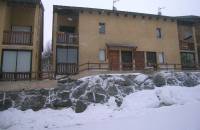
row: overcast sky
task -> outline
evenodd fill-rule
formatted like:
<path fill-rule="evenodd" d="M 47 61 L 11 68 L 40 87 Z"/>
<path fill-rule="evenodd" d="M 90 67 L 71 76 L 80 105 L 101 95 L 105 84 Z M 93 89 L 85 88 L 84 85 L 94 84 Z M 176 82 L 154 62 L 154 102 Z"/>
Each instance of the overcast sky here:
<path fill-rule="evenodd" d="M 144 13 L 146 13 L 157 14 L 158 10 L 158 7 L 164 7 L 166 8 L 162 10 L 162 14 L 164 15 L 173 16 L 192 15 L 196 15 L 200 16 L 200 0 L 121 0 L 115 4 L 118 10 L 129 11 Z M 62 5 L 71 6 L 86 7 L 97 8 L 108 9 L 112 9 L 112 0 L 42 0 L 44 5 L 45 10 L 44 19 L 44 42 L 45 44 L 52 39 L 52 25 L 53 9 L 53 5 Z"/>

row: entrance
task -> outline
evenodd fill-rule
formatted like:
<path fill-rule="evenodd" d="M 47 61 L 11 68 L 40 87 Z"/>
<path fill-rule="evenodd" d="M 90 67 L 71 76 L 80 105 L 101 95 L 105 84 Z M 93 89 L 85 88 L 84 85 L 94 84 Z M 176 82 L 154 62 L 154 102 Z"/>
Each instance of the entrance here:
<path fill-rule="evenodd" d="M 110 50 L 109 53 L 109 65 L 111 70 L 119 70 L 120 66 L 119 59 L 119 50 Z"/>
<path fill-rule="evenodd" d="M 145 66 L 145 60 L 144 55 L 144 51 L 136 51 L 135 54 L 135 66 L 136 70 L 143 70 Z"/>
<path fill-rule="evenodd" d="M 133 68 L 133 62 L 132 51 L 121 51 L 121 55 L 122 65 L 122 69 L 125 70 L 132 70 Z"/>

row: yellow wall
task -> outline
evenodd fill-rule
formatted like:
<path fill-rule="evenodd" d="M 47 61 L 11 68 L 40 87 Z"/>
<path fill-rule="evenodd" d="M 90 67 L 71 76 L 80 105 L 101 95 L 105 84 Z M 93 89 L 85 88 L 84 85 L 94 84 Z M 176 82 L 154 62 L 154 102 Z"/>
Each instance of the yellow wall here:
<path fill-rule="evenodd" d="M 118 16 L 110 14 L 109 16 L 105 14 L 101 15 L 93 12 L 92 14 L 85 12 L 79 15 L 79 65 L 88 61 L 95 62 L 99 62 L 98 55 L 99 49 L 106 49 L 106 43 L 126 43 L 134 45 L 138 47 L 136 51 L 147 51 L 164 52 L 165 58 L 165 62 L 169 63 L 173 63 L 180 64 L 180 59 L 179 44 L 177 26 L 177 22 L 171 22 L 171 20 L 165 21 L 162 19 L 156 20 L 156 18 L 148 19 L 147 16 L 144 20 L 140 15 L 135 18 L 131 16 L 125 17 L 122 15 Z M 100 22 L 105 22 L 106 26 L 106 34 L 99 34 L 98 26 Z M 162 39 L 157 39 L 156 34 L 156 29 L 157 27 L 161 28 L 163 36 Z"/>

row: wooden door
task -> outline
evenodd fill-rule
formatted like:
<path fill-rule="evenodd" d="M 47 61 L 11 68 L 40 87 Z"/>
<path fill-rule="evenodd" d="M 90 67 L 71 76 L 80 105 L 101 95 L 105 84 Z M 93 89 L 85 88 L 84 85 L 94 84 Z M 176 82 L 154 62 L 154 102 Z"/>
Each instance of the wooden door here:
<path fill-rule="evenodd" d="M 136 70 L 143 70 L 145 66 L 145 62 L 144 51 L 136 51 L 135 54 L 135 66 Z"/>
<path fill-rule="evenodd" d="M 119 51 L 117 50 L 110 50 L 109 53 L 109 61 L 110 69 L 113 70 L 119 70 L 120 66 L 119 59 Z"/>

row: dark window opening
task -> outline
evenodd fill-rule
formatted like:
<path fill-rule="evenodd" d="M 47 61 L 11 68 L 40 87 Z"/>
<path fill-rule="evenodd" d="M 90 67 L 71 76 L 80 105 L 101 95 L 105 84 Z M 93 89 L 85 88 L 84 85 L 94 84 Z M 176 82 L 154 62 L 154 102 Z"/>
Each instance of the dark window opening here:
<path fill-rule="evenodd" d="M 146 53 L 147 65 L 148 67 L 152 67 L 156 65 L 157 63 L 157 61 L 156 52 L 148 52 Z"/>
<path fill-rule="evenodd" d="M 101 34 L 105 34 L 105 23 L 99 23 L 99 33 Z"/>
<path fill-rule="evenodd" d="M 75 33 L 75 27 L 64 26 L 60 26 L 59 30 L 60 32 L 71 33 Z"/>
<path fill-rule="evenodd" d="M 160 38 L 161 40 L 162 36 L 161 28 L 157 28 L 156 31 L 156 35 L 159 40 Z"/>
<path fill-rule="evenodd" d="M 132 62 L 133 60 L 131 59 L 133 59 L 132 55 L 132 51 L 122 51 L 121 54 L 122 62 L 122 66 L 123 70 L 131 70 L 133 66 Z"/>

